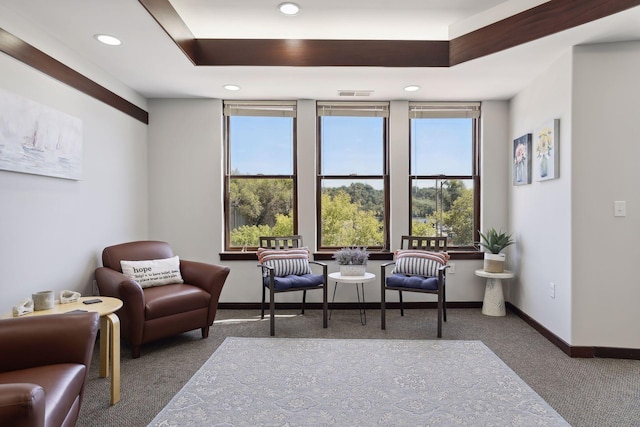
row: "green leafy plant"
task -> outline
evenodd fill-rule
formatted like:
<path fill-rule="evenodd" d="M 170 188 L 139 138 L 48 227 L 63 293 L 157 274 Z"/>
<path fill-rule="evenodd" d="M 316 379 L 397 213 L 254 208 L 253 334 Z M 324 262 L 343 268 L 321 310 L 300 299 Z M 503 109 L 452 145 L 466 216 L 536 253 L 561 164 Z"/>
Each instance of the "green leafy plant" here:
<path fill-rule="evenodd" d="M 515 243 L 511 233 L 503 232 L 502 230 L 498 231 L 493 228 L 488 229 L 486 233 L 479 232 L 481 239 L 479 245 L 483 247 L 488 251 L 493 254 L 499 254 L 502 250 L 511 245 Z"/>
<path fill-rule="evenodd" d="M 342 248 L 334 253 L 333 257 L 339 265 L 364 265 L 367 263 L 369 255 L 365 247 L 346 247 Z"/>

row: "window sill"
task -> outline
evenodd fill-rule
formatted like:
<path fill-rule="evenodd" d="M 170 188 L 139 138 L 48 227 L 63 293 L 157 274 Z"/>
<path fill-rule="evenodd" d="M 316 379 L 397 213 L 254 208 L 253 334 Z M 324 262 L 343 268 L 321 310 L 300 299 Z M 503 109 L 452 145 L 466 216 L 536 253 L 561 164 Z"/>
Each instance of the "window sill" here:
<path fill-rule="evenodd" d="M 219 254 L 221 261 L 258 261 L 258 259 L 255 251 L 239 252 L 223 252 Z M 477 251 L 448 251 L 449 254 L 452 260 L 479 260 L 483 259 L 483 252 Z M 393 260 L 393 252 L 371 252 L 369 258 L 370 260 L 377 261 L 389 261 Z M 333 261 L 333 252 L 315 252 L 313 255 L 313 259 L 317 261 Z"/>

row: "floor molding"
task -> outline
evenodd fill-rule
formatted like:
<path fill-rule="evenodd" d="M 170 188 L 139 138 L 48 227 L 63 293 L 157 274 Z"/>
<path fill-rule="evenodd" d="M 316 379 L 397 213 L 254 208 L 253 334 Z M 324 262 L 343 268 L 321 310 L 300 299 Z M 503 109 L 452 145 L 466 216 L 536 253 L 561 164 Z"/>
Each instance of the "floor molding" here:
<path fill-rule="evenodd" d="M 578 358 L 607 358 L 640 360 L 640 349 L 607 347 L 583 346 L 573 346 L 569 344 L 511 303 L 506 302 L 507 309 L 519 317 L 566 354 L 571 357 Z M 232 303 L 219 303 L 218 308 L 222 309 L 255 310 L 259 314 L 261 307 L 260 303 Z M 404 302 L 404 309 L 437 309 L 436 302 Z M 360 308 L 357 302 L 342 302 L 340 303 L 329 303 L 329 308 L 339 310 L 356 310 Z M 447 302 L 447 308 L 482 308 L 482 302 Z M 300 303 L 276 303 L 276 310 L 295 310 L 300 309 Z M 322 303 L 306 303 L 305 309 L 322 310 Z M 380 309 L 380 302 L 365 303 L 365 308 L 371 310 Z M 387 309 L 400 309 L 400 304 L 396 302 L 386 302 Z M 268 312 L 268 303 L 264 309 Z"/>
<path fill-rule="evenodd" d="M 550 331 L 534 319 L 512 304 L 508 302 L 506 302 L 507 309 L 517 315 L 537 331 L 565 353 L 571 357 L 582 358 L 595 358 L 593 357 L 604 358 L 629 359 L 640 360 L 640 349 L 606 347 L 584 346 L 572 346 Z"/>

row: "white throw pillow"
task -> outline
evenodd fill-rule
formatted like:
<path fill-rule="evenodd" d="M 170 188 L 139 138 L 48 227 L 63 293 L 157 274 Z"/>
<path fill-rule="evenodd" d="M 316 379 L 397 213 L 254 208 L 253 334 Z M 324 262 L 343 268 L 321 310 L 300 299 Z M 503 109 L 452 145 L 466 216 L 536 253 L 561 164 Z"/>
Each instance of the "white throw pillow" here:
<path fill-rule="evenodd" d="M 122 273 L 134 280 L 143 288 L 171 284 L 184 283 L 180 271 L 179 257 L 175 256 L 171 258 L 139 261 L 131 261 L 121 260 Z"/>

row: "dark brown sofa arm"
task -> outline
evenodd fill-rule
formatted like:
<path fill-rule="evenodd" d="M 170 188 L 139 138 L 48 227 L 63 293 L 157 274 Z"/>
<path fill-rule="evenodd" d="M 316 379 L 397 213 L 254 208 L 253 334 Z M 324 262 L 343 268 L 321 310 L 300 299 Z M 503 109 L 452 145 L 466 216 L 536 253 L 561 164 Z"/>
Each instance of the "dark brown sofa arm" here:
<path fill-rule="evenodd" d="M 201 288 L 210 294 L 210 307 L 208 315 L 207 324 L 210 325 L 213 323 L 217 309 L 219 298 L 227 277 L 230 272 L 230 267 L 221 265 L 204 263 L 180 259 L 180 266 L 181 274 L 185 283 L 191 285 Z"/>
<path fill-rule="evenodd" d="M 198 287 L 206 291 L 217 299 L 221 292 L 223 286 L 231 269 L 227 266 L 190 261 L 180 259 L 180 266 L 181 274 L 185 283 Z"/>
<path fill-rule="evenodd" d="M 0 353 L 0 372 L 6 372 L 46 365 L 65 363 L 74 363 L 86 365 L 88 371 L 99 325 L 99 314 L 92 312 L 85 313 L 59 314 L 6 319 L 0 320 L 0 341 L 3 347 Z"/>
<path fill-rule="evenodd" d="M 0 420 L 3 425 L 15 427 L 37 427 L 44 426 L 45 414 L 45 394 L 43 388 L 39 385 L 27 383 L 15 383 L 11 384 L 0 384 Z"/>
<path fill-rule="evenodd" d="M 120 272 L 107 267 L 98 267 L 95 271 L 95 275 L 100 295 L 113 297 L 129 301 L 133 304 L 137 305 L 140 310 L 144 307 L 144 295 L 141 286 L 134 280 Z"/>

